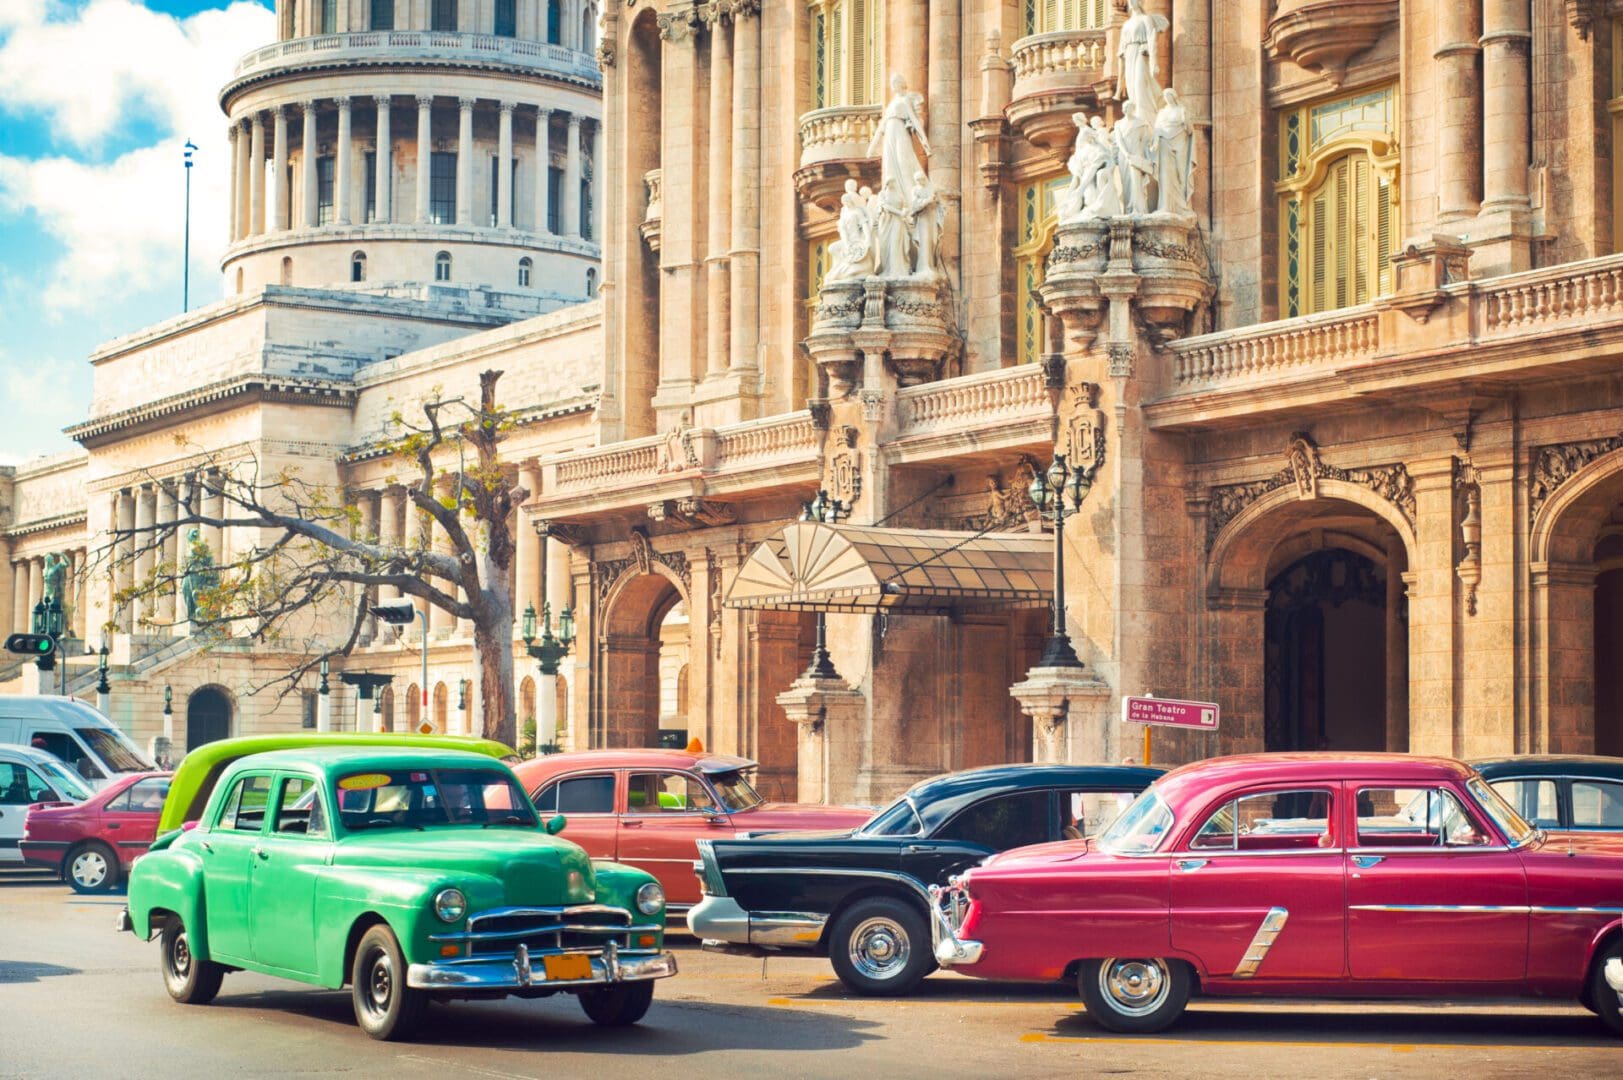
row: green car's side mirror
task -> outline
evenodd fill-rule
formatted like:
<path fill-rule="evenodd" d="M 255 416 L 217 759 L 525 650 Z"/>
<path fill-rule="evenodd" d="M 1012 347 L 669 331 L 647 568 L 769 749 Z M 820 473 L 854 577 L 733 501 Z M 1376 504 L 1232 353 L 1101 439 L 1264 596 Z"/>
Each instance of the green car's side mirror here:
<path fill-rule="evenodd" d="M 544 830 L 550 835 L 557 835 L 564 829 L 567 823 L 566 817 L 561 814 L 557 814 L 544 822 Z"/>

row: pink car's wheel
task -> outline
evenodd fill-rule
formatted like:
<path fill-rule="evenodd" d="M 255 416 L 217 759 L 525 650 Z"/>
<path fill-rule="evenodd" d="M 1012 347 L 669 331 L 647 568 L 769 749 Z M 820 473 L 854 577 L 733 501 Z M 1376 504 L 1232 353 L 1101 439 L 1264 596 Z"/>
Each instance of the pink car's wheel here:
<path fill-rule="evenodd" d="M 1590 978 L 1588 1002 L 1596 1013 L 1614 1034 L 1623 1035 L 1623 985 L 1615 985 L 1623 982 L 1623 940 L 1615 940 L 1595 961 Z M 1611 965 L 1611 978 L 1608 978 L 1608 965 Z"/>
<path fill-rule="evenodd" d="M 1189 968 L 1183 962 L 1159 958 L 1107 958 L 1103 960 L 1085 962 L 1078 973 L 1078 987 L 1090 1016 L 1108 1030 L 1129 1033 L 1147 1033 L 1161 1030 L 1173 1023 L 1184 1011 L 1192 988 Z"/>

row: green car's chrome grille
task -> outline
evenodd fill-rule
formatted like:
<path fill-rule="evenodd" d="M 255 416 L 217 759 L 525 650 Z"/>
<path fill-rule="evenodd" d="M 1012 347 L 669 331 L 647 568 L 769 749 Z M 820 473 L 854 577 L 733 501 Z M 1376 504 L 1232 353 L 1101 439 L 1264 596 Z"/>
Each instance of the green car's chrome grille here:
<path fill-rule="evenodd" d="M 598 952 L 611 940 L 621 952 L 634 954 L 658 951 L 652 946 L 638 945 L 637 936 L 659 933 L 663 928 L 657 923 L 634 924 L 630 910 L 604 905 L 579 905 L 567 907 L 507 908 L 488 911 L 469 917 L 467 931 L 433 935 L 433 940 L 441 942 L 468 942 L 472 956 L 510 954 L 522 943 L 533 954 L 585 951 Z"/>

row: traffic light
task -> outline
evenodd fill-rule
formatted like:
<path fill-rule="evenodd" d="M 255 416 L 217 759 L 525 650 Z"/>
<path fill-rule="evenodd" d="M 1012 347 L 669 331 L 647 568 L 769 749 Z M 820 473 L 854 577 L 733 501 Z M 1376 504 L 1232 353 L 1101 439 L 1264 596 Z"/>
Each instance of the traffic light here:
<path fill-rule="evenodd" d="M 5 647 L 8 652 L 36 658 L 42 670 L 48 670 L 52 665 L 52 659 L 57 647 L 55 639 L 49 634 L 27 634 L 20 633 L 11 635 L 6 639 Z"/>
<path fill-rule="evenodd" d="M 369 612 L 384 622 L 393 625 L 403 625 L 411 623 L 417 618 L 418 610 L 412 601 L 404 598 L 370 605 Z"/>

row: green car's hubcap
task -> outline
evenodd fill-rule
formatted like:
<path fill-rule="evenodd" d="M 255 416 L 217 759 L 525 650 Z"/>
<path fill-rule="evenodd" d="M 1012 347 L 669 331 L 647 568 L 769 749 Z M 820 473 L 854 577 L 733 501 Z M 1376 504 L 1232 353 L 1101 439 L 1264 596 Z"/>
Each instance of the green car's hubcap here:
<path fill-rule="evenodd" d="M 184 932 L 175 937 L 172 953 L 172 966 L 176 975 L 183 979 L 187 977 L 191 964 L 191 956 L 187 936 Z"/>
<path fill-rule="evenodd" d="M 108 867 L 105 857 L 98 851 L 87 851 L 75 856 L 70 871 L 74 880 L 85 887 L 94 888 L 103 883 L 108 873 Z"/>
<path fill-rule="evenodd" d="M 1112 958 L 1102 962 L 1099 971 L 1100 990 L 1114 1008 L 1123 1014 L 1137 1016 L 1151 1013 L 1164 1002 L 1170 991 L 1171 983 L 1161 962 L 1157 960 L 1120 960 Z"/>
<path fill-rule="evenodd" d="M 373 1015 L 382 1015 L 388 1011 L 392 996 L 394 981 L 394 975 L 392 961 L 388 954 L 380 950 L 374 950 L 369 958 L 367 969 L 369 973 L 367 984 L 367 1004 Z"/>
<path fill-rule="evenodd" d="M 858 972 L 869 978 L 879 980 L 894 978 L 906 968 L 911 954 L 911 946 L 906 930 L 893 920 L 886 918 L 871 918 L 860 923 L 851 936 L 849 950 L 850 960 Z"/>

